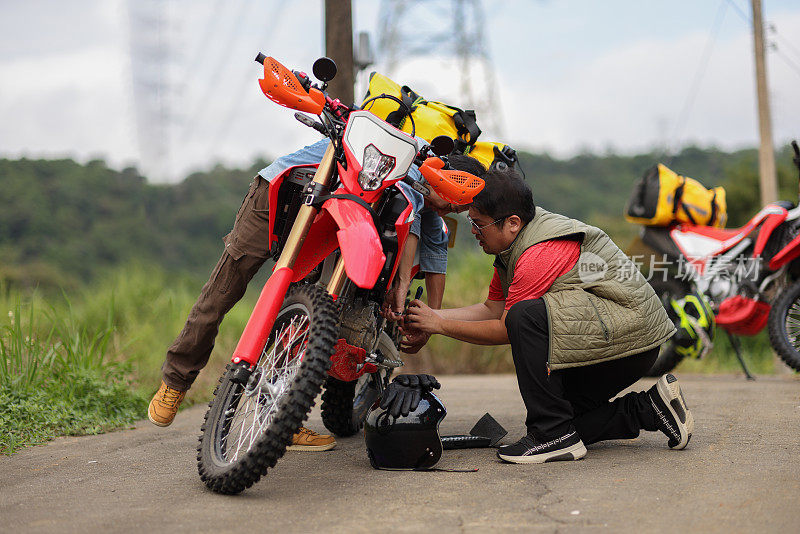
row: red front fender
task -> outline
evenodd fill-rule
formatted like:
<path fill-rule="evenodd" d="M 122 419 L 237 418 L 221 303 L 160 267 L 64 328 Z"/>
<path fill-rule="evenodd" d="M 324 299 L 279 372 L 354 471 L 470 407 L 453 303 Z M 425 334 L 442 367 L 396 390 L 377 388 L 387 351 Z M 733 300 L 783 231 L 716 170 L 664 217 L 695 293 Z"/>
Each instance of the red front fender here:
<path fill-rule="evenodd" d="M 337 248 L 341 250 L 345 263 L 346 275 L 360 288 L 371 288 L 375 285 L 386 260 L 382 250 L 382 245 L 370 213 L 362 206 L 346 199 L 329 199 L 323 205 L 309 232 L 294 266 L 294 282 L 302 280 L 312 269 Z"/>
<path fill-rule="evenodd" d="M 344 199 L 330 199 L 324 203 L 322 209 L 331 215 L 338 225 L 337 237 L 344 261 L 346 274 L 359 288 L 371 288 L 375 285 L 386 260 L 382 250 L 382 245 L 370 213 L 362 206 L 352 201 Z"/>

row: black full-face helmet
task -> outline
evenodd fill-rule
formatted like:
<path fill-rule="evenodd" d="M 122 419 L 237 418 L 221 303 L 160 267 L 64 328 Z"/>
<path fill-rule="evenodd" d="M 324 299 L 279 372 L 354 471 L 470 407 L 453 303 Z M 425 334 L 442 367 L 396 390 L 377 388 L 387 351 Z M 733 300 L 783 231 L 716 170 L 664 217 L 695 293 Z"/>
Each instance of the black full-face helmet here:
<path fill-rule="evenodd" d="M 424 469 L 432 467 L 438 462 L 442 454 L 442 443 L 439 434 L 439 425 L 446 415 L 445 407 L 433 392 L 424 392 L 417 408 L 406 416 L 393 417 L 387 410 L 379 407 L 379 400 L 374 404 L 367 416 L 364 429 L 367 452 L 373 469 Z"/>

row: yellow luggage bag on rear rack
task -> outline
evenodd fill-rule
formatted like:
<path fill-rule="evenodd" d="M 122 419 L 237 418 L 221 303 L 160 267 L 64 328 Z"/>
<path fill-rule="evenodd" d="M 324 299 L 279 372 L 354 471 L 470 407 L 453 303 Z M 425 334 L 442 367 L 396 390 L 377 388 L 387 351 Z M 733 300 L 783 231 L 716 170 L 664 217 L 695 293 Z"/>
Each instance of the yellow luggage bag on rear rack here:
<path fill-rule="evenodd" d="M 401 86 L 389 78 L 374 71 L 370 76 L 369 87 L 363 101 L 382 94 L 393 96 L 406 104 L 402 105 L 393 99 L 379 98 L 367 104 L 365 109 L 405 132 L 411 133 L 412 127 L 408 109 L 414 121 L 415 135 L 429 142 L 437 136 L 445 135 L 455 140 L 455 151 L 468 155 L 476 159 L 488 169 L 503 165 L 512 167 L 519 162 L 516 153 L 511 147 L 502 143 L 477 141 L 482 131 L 477 124 L 475 112 L 471 110 L 465 110 L 439 102 L 426 100 L 407 86 Z"/>
<path fill-rule="evenodd" d="M 727 221 L 726 196 L 723 186 L 707 189 L 697 180 L 679 175 L 661 163 L 647 170 L 642 178 L 636 184 L 625 210 L 625 219 L 631 223 L 652 226 L 667 226 L 675 222 L 724 228 Z"/>

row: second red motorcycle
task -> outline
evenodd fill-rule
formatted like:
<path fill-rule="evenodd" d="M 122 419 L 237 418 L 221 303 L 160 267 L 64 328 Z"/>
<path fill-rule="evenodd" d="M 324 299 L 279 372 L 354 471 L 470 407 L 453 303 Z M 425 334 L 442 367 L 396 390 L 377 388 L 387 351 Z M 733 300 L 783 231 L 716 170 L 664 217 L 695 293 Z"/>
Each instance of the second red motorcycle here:
<path fill-rule="evenodd" d="M 790 201 L 779 201 L 767 205 L 740 228 L 724 229 L 687 223 L 675 224 L 665 227 L 643 226 L 641 234 L 642 241 L 679 268 L 652 274 L 651 284 L 662 299 L 678 330 L 674 339 L 664 346 L 650 374 L 656 377 L 671 370 L 686 356 L 701 357 L 710 348 L 716 329 L 721 328 L 727 333 L 746 375 L 753 378 L 744 361 L 737 335 L 751 336 L 757 334 L 767 326 L 772 347 L 784 362 L 795 370 L 800 370 L 800 208 Z M 800 171 L 800 151 L 796 142 L 792 142 L 795 163 Z"/>

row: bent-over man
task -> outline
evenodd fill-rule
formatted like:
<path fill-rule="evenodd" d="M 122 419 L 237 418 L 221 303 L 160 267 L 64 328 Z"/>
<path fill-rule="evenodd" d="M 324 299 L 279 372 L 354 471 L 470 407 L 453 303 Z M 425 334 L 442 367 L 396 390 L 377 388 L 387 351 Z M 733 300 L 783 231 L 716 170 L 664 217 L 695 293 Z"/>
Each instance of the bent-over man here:
<path fill-rule="evenodd" d="M 608 400 L 643 377 L 654 363 L 660 347 L 675 331 L 658 297 L 636 267 L 602 230 L 535 206 L 530 188 L 514 170 L 486 172 L 486 186 L 475 198 L 468 212 L 473 233 L 485 253 L 495 255 L 494 272 L 486 302 L 455 309 L 433 310 L 418 300 L 411 303 L 406 324 L 407 330 L 436 333 L 475 344 L 510 344 L 521 394 L 527 410 L 527 435 L 514 444 L 499 448 L 498 457 L 512 463 L 540 463 L 557 460 L 575 460 L 587 455 L 585 446 L 602 440 L 635 438 L 643 430 L 664 432 L 672 449 L 685 448 L 695 425 L 675 376 L 667 374 L 647 391 L 631 392 L 613 401 Z"/>

